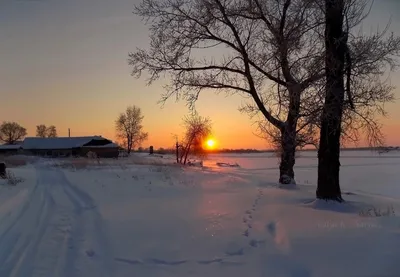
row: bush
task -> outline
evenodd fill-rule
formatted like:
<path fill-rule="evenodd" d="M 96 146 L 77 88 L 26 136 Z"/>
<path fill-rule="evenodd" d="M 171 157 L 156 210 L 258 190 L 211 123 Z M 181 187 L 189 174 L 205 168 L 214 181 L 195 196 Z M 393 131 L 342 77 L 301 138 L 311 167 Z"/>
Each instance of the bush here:
<path fill-rule="evenodd" d="M 14 167 L 25 166 L 28 162 L 28 158 L 23 156 L 3 156 L 2 155 L 1 160 L 6 163 L 7 167 Z"/>
<path fill-rule="evenodd" d="M 97 159 L 98 158 L 97 153 L 93 152 L 94 151 L 90 151 L 87 153 L 87 157 L 90 159 Z"/>
<path fill-rule="evenodd" d="M 23 182 L 24 180 L 22 178 L 16 177 L 14 173 L 8 170 L 7 169 L 5 179 L 7 180 L 7 184 L 10 185 L 15 186 L 19 183 Z"/>
<path fill-rule="evenodd" d="M 386 208 L 388 209 L 382 210 L 378 208 L 374 207 L 373 207 L 363 210 L 359 212 L 359 215 L 365 217 L 376 217 L 391 216 L 395 216 L 395 211 L 392 205 Z"/>

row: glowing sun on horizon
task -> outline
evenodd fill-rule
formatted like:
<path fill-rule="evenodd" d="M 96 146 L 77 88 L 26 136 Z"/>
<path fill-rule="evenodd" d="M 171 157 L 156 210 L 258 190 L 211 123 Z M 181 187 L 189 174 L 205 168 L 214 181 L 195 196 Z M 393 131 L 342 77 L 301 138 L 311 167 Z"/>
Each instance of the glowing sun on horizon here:
<path fill-rule="evenodd" d="M 215 140 L 211 139 L 208 139 L 206 142 L 206 144 L 209 149 L 213 149 L 214 148 L 216 143 L 215 144 Z"/>

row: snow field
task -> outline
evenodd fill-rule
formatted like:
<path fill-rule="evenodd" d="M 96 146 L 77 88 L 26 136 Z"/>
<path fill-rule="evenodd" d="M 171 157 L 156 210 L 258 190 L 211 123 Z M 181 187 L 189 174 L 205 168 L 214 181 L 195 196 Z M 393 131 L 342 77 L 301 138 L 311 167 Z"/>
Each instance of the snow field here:
<path fill-rule="evenodd" d="M 399 276 L 400 268 L 396 258 L 400 253 L 399 195 L 397 191 L 399 178 L 390 172 L 399 166 L 400 158 L 364 157 L 365 153 L 356 153 L 358 157 L 343 158 L 341 174 L 347 203 L 343 205 L 315 200 L 315 157 L 298 157 L 296 173 L 299 185 L 293 189 L 284 189 L 277 187 L 276 157 L 252 157 L 248 155 L 210 157 L 203 168 L 191 167 L 183 168 L 173 165 L 173 158 L 138 155 L 125 160 L 99 161 L 75 160 L 39 161 L 32 165 L 10 169 L 26 180 L 15 187 L 0 184 L 0 276 L 62 276 L 66 277 L 93 276 L 256 276 L 289 277 L 350 276 L 354 277 Z M 373 208 L 383 211 L 392 206 L 396 214 L 378 217 L 369 211 Z M 221 168 L 214 165 L 216 161 L 239 164 L 240 168 Z"/>

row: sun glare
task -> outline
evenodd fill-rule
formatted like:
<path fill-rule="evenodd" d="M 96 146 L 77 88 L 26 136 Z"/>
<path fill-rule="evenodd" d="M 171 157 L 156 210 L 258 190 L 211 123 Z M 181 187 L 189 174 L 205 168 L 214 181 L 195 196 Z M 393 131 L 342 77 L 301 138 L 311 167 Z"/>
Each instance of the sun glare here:
<path fill-rule="evenodd" d="M 208 139 L 206 143 L 208 148 L 210 149 L 214 148 L 215 144 L 215 141 L 212 139 Z"/>

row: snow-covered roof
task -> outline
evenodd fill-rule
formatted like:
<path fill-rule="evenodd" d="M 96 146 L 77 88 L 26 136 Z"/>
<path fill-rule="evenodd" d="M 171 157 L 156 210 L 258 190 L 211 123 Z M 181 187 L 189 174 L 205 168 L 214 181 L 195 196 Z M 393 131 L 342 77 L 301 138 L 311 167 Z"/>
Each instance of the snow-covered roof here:
<path fill-rule="evenodd" d="M 102 145 L 94 145 L 87 146 L 85 147 L 92 148 L 119 148 L 119 145 L 114 143 L 108 143 L 110 144 Z"/>
<path fill-rule="evenodd" d="M 40 149 L 44 150 L 49 149 L 66 149 L 79 148 L 93 140 L 107 140 L 100 136 L 88 136 L 86 137 L 65 137 L 49 138 L 29 137 L 25 139 L 22 145 L 23 149 L 31 150 L 35 149 L 40 150 Z"/>
<path fill-rule="evenodd" d="M 20 149 L 21 147 L 21 145 L 16 144 L 18 145 L 12 144 L 13 145 L 9 144 L 3 144 L 5 145 L 0 145 L 0 150 L 13 150 Z"/>

